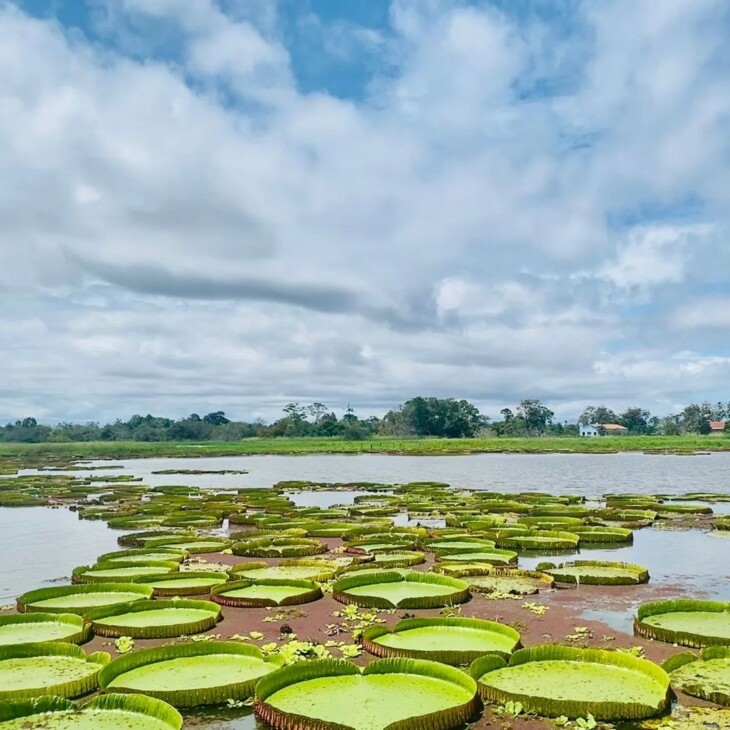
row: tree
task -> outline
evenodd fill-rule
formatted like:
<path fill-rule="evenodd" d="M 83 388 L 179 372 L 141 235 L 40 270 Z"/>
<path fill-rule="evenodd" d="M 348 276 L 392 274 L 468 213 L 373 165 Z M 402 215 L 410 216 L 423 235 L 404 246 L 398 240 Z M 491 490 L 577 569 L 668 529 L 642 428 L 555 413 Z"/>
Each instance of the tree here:
<path fill-rule="evenodd" d="M 225 411 L 216 411 L 208 414 L 203 417 L 203 421 L 209 424 L 214 426 L 218 426 L 230 423 L 229 419 L 225 417 Z"/>
<path fill-rule="evenodd" d="M 682 427 L 685 432 L 698 433 L 710 433 L 709 423 L 713 419 L 713 409 L 709 401 L 697 404 L 690 404 L 683 409 L 681 416 Z"/>
<path fill-rule="evenodd" d="M 611 423 L 618 423 L 618 417 L 615 412 L 603 405 L 598 406 L 587 406 L 578 420 L 579 424 L 584 425 L 595 425 Z"/>
<path fill-rule="evenodd" d="M 629 407 L 618 418 L 618 423 L 626 427 L 631 434 L 647 434 L 653 432 L 656 425 L 656 419 L 651 417 L 650 412 L 639 407 Z"/>
<path fill-rule="evenodd" d="M 327 411 L 327 407 L 323 404 L 318 402 L 316 402 L 311 405 L 307 407 L 307 412 L 312 419 L 316 426 Z"/>
<path fill-rule="evenodd" d="M 545 406 L 538 399 L 526 399 L 521 401 L 517 411 L 517 418 L 523 419 L 527 435 L 543 435 L 551 423 L 554 416 L 554 412 Z"/>

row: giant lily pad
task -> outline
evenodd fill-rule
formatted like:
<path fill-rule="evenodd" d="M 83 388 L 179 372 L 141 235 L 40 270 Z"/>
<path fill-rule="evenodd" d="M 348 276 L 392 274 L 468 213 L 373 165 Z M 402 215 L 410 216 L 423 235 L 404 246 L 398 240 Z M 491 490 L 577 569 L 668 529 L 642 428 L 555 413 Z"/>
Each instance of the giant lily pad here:
<path fill-rule="evenodd" d="M 441 561 L 456 562 L 479 563 L 484 563 L 492 565 L 507 565 L 516 564 L 518 560 L 518 555 L 515 551 L 493 548 L 487 548 L 463 553 L 457 552 L 453 552 L 437 553 L 437 560 Z"/>
<path fill-rule="evenodd" d="M 98 563 L 111 563 L 134 564 L 144 563 L 150 561 L 156 562 L 161 561 L 181 562 L 187 557 L 187 553 L 181 550 L 157 548 L 155 549 L 136 549 L 117 551 L 101 555 L 97 560 Z"/>
<path fill-rule="evenodd" d="M 381 657 L 399 656 L 438 661 L 448 664 L 466 664 L 487 653 L 495 653 L 508 657 L 520 643 L 520 634 L 512 628 L 496 622 L 479 619 L 457 617 L 453 618 L 418 618 L 401 620 L 392 631 L 384 626 L 373 626 L 365 630 L 363 637 L 363 646 L 369 652 Z"/>
<path fill-rule="evenodd" d="M 645 637 L 687 646 L 700 647 L 730 644 L 730 602 L 701 601 L 693 600 L 675 600 L 650 603 L 640 606 L 634 624 L 635 633 Z"/>
<path fill-rule="evenodd" d="M 699 658 L 691 654 L 674 657 L 666 662 L 664 666 L 670 673 L 672 685 L 684 693 L 730 707 L 730 646 L 713 646 L 703 650 Z"/>
<path fill-rule="evenodd" d="M 93 699 L 79 708 L 73 702 L 59 697 L 45 696 L 32 700 L 8 702 L 0 705 L 0 730 L 126 730 L 132 728 L 136 730 L 181 730 L 184 720 L 173 707 L 151 697 L 110 694 Z"/>
<path fill-rule="evenodd" d="M 540 590 L 553 588 L 554 579 L 545 572 L 525 570 L 513 568 L 495 567 L 482 563 L 439 563 L 433 566 L 434 571 L 462 579 L 468 583 L 470 590 L 482 593 L 493 593 L 527 595 L 537 594 Z"/>
<path fill-rule="evenodd" d="M 224 606 L 241 607 L 258 607 L 292 605 L 307 603 L 322 598 L 321 586 L 314 581 L 300 580 L 285 580 L 269 579 L 256 581 L 247 580 L 235 581 L 214 587 L 212 591 L 212 600 Z"/>
<path fill-rule="evenodd" d="M 114 563 L 99 563 L 93 566 L 79 566 L 72 571 L 72 582 L 77 583 L 96 583 L 132 581 L 145 576 L 174 572 L 179 570 L 179 563 L 171 561 L 152 561 L 130 565 Z"/>
<path fill-rule="evenodd" d="M 149 587 L 131 584 L 104 583 L 98 584 L 63 586 L 58 586 L 34 590 L 21 595 L 17 600 L 17 607 L 20 612 L 72 613 L 82 615 L 92 609 L 116 605 L 151 598 L 153 594 L 153 589 Z"/>
<path fill-rule="evenodd" d="M 220 607 L 211 601 L 181 600 L 147 600 L 90 611 L 86 617 L 91 623 L 93 630 L 97 635 L 113 637 L 125 636 L 142 639 L 155 638 L 168 638 L 199 633 L 212 629 L 220 618 Z"/>
<path fill-rule="evenodd" d="M 548 573 L 559 583 L 598 585 L 631 585 L 649 582 L 649 572 L 644 566 L 628 563 L 589 560 L 567 562 L 556 566 L 550 563 L 545 563 L 538 565 L 538 569 Z"/>
<path fill-rule="evenodd" d="M 59 641 L 77 644 L 83 643 L 89 639 L 91 632 L 90 628 L 81 617 L 73 614 L 31 613 L 6 616 L 0 616 L 0 646 Z"/>
<path fill-rule="evenodd" d="M 504 703 L 511 701 L 520 702 L 526 711 L 551 717 L 556 716 L 580 717 L 589 713 L 601 720 L 640 719 L 660 715 L 670 704 L 669 676 L 663 669 L 649 661 L 618 652 L 594 649 L 582 649 L 557 645 L 543 645 L 515 651 L 507 664 L 501 657 L 489 655 L 476 660 L 470 667 L 470 673 L 477 681 L 482 698 L 491 702 Z"/>
<path fill-rule="evenodd" d="M 139 651 L 116 658 L 101 673 L 99 680 L 102 690 L 117 692 L 139 692 L 165 701 L 177 707 L 190 707 L 209 704 L 220 704 L 230 699 L 239 700 L 252 696 L 256 682 L 262 677 L 279 668 L 284 661 L 276 655 L 265 657 L 258 647 L 237 642 L 203 642 L 205 643 L 178 644 Z"/>
<path fill-rule="evenodd" d="M 159 540 L 148 540 L 146 544 L 151 547 L 162 548 L 172 548 L 192 554 L 214 553 L 230 547 L 233 543 L 226 538 L 210 537 L 201 537 L 192 539 L 186 538 L 163 539 Z"/>
<path fill-rule="evenodd" d="M 233 554 L 241 556 L 274 558 L 279 557 L 303 557 L 326 552 L 327 546 L 317 540 L 305 538 L 267 537 L 236 542 L 232 545 Z"/>
<path fill-rule="evenodd" d="M 229 579 L 226 573 L 213 571 L 193 570 L 189 571 L 145 577 L 135 582 L 144 585 L 152 586 L 156 597 L 203 595 L 209 594 L 212 588 L 225 582 Z"/>
<path fill-rule="evenodd" d="M 42 644 L 31 644 L 0 647 L 0 701 L 34 698 L 49 694 L 65 697 L 79 697 L 96 689 L 98 675 L 101 669 L 110 659 L 109 653 L 100 652 L 88 655 L 79 647 L 70 643 L 50 642 Z"/>
<path fill-rule="evenodd" d="M 435 662 L 397 658 L 376 660 L 362 669 L 348 661 L 324 660 L 298 663 L 284 668 L 263 678 L 256 687 L 255 713 L 277 730 L 289 730 L 293 728 L 338 728 L 342 730 L 381 730 L 385 728 L 438 728 L 442 730 L 459 727 L 473 717 L 478 707 L 475 680 L 456 669 Z"/>
<path fill-rule="evenodd" d="M 333 597 L 343 603 L 353 603 L 360 606 L 375 608 L 433 608 L 467 601 L 470 597 L 467 582 L 441 575 L 411 571 L 367 571 L 349 574 L 333 584 Z"/>
<path fill-rule="evenodd" d="M 231 570 L 231 575 L 237 578 L 249 579 L 255 581 L 270 579 L 323 581 L 331 579 L 337 571 L 336 566 L 320 562 L 301 560 L 293 560 L 274 566 L 270 566 L 263 562 L 256 562 L 244 563 L 234 566 Z"/>

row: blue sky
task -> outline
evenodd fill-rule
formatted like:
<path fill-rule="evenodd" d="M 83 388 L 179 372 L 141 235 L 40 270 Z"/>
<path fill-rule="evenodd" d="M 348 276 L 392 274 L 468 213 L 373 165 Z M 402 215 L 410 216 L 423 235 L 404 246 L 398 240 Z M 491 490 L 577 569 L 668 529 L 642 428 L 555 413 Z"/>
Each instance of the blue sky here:
<path fill-rule="evenodd" d="M 729 400 L 730 256 L 727 240 L 730 187 L 730 11 L 722 0 L 507 1 L 379 0 L 23 0 L 0 3 L 0 122 L 1 146 L 0 335 L 7 369 L 0 387 L 0 419 L 87 420 L 150 412 L 174 415 L 222 408 L 235 417 L 274 417 L 289 400 L 319 400 L 336 409 L 351 403 L 363 414 L 379 412 L 417 394 L 468 397 L 492 415 L 523 397 L 544 398 L 561 417 L 573 417 L 587 404 L 643 405 L 661 416 L 697 399 Z"/>

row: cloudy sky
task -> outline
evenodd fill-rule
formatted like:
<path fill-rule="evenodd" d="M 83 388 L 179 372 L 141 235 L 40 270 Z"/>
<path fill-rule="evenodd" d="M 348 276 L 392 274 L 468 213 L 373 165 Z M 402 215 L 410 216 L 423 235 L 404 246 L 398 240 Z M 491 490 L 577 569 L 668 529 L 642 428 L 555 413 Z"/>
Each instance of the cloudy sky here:
<path fill-rule="evenodd" d="M 0 0 L 0 421 L 34 415 L 41 421 L 103 419 L 149 412 L 174 416 L 223 408 L 233 418 L 276 417 L 285 402 L 319 400 L 336 409 L 351 403 L 363 415 L 381 412 L 416 394 L 472 398 L 490 415 L 524 397 L 541 397 L 562 417 L 574 416 L 588 403 L 641 404 L 661 415 L 695 399 L 730 400 L 730 10 L 726 0 L 82 0 Z"/>

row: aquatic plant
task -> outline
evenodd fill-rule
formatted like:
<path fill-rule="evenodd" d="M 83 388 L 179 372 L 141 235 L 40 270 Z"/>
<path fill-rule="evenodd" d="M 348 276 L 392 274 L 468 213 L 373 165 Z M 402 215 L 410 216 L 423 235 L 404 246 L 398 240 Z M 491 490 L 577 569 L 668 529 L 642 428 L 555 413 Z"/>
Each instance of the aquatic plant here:
<path fill-rule="evenodd" d="M 0 646 L 48 642 L 66 642 L 74 644 L 81 644 L 89 640 L 91 633 L 91 629 L 80 616 L 69 613 L 43 613 L 39 612 L 5 616 L 0 616 Z"/>
<path fill-rule="evenodd" d="M 709 646 L 730 644 L 730 602 L 725 602 L 682 599 L 647 603 L 639 607 L 634 623 L 634 632 L 647 638 L 699 648 Z"/>
<path fill-rule="evenodd" d="M 87 584 L 67 586 L 55 586 L 33 590 L 23 594 L 17 600 L 17 610 L 21 613 L 29 612 L 64 613 L 83 615 L 93 608 L 108 606 L 152 598 L 153 591 L 151 587 L 128 583 L 105 583 L 101 584 Z"/>
<path fill-rule="evenodd" d="M 545 572 L 552 576 L 556 582 L 561 583 L 614 586 L 619 585 L 631 585 L 649 582 L 649 572 L 644 566 L 628 563 L 604 561 L 578 560 L 555 565 L 551 563 L 541 563 L 537 565 L 537 570 Z"/>
<path fill-rule="evenodd" d="M 672 685 L 676 688 L 687 694 L 725 706 L 730 706 L 730 646 L 713 646 L 702 650 L 699 657 L 690 653 L 681 654 L 671 658 L 663 666 L 670 674 Z"/>
<path fill-rule="evenodd" d="M 322 597 L 321 585 L 311 580 L 259 579 L 255 581 L 251 580 L 242 580 L 230 582 L 214 587 L 211 592 L 212 600 L 224 606 L 239 607 L 258 607 L 296 605 L 312 602 Z"/>

